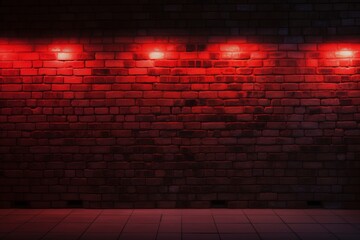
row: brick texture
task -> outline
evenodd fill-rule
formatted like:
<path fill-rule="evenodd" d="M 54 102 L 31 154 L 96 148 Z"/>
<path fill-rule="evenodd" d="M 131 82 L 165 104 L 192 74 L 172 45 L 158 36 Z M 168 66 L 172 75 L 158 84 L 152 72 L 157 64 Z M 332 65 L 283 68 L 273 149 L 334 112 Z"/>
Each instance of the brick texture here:
<path fill-rule="evenodd" d="M 225 206 L 235 208 L 299 208 L 322 204 L 331 208 L 360 208 L 360 43 L 360 4 L 356 1 L 285 1 L 279 4 L 268 1 L 209 1 L 205 4 L 194 1 L 58 1 L 36 1 L 20 2 L 7 0 L 0 3 L 0 206 L 67 207 L 79 204 L 91 208 L 160 208 Z"/>

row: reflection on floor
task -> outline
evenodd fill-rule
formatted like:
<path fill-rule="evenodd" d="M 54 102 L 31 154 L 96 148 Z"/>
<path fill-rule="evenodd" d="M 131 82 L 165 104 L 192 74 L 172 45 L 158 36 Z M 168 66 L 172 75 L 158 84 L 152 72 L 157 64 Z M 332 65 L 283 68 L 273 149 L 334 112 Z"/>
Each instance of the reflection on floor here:
<path fill-rule="evenodd" d="M 125 210 L 115 209 L 32 209 L 0 209 L 0 239 L 24 239 L 28 240 L 37 239 L 48 240 L 53 239 L 66 240 L 70 239 L 123 240 L 237 240 L 242 239 L 246 240 L 261 239 L 287 240 L 296 239 L 319 239 L 360 240 L 360 210 L 331 210 L 309 209 L 304 210 L 284 209 L 164 209 L 129 209 Z"/>

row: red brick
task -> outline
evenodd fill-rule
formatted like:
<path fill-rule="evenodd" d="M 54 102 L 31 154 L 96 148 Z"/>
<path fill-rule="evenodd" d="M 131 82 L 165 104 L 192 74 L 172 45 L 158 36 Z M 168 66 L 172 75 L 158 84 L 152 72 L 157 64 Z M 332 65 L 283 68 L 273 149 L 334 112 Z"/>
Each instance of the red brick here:
<path fill-rule="evenodd" d="M 13 67 L 16 68 L 31 68 L 32 66 L 32 62 L 30 61 L 14 61 L 13 63 Z M 5 66 L 4 68 L 6 68 Z"/>
<path fill-rule="evenodd" d="M 20 57 L 17 59 L 22 60 L 38 60 L 39 58 L 39 53 L 22 53 L 18 55 Z"/>
<path fill-rule="evenodd" d="M 54 67 L 54 69 L 44 68 L 40 68 L 39 71 L 39 75 L 56 75 L 57 71 Z"/>
<path fill-rule="evenodd" d="M 36 75 L 38 74 L 38 70 L 36 69 L 28 68 L 30 69 L 21 69 L 20 71 L 20 75 Z"/>
<path fill-rule="evenodd" d="M 16 69 L 2 69 L 1 72 L 2 75 L 5 76 L 15 76 L 20 74 L 20 70 Z"/>
<path fill-rule="evenodd" d="M 22 85 L 16 84 L 3 84 L 1 87 L 1 91 L 21 91 L 22 89 Z"/>
<path fill-rule="evenodd" d="M 100 68 L 105 66 L 105 64 L 103 60 L 87 60 L 89 61 L 85 61 L 85 67 L 92 68 Z"/>
<path fill-rule="evenodd" d="M 113 59 L 115 58 L 115 54 L 112 52 L 96 52 L 95 54 L 95 58 L 98 59 L 102 60 L 105 59 Z"/>

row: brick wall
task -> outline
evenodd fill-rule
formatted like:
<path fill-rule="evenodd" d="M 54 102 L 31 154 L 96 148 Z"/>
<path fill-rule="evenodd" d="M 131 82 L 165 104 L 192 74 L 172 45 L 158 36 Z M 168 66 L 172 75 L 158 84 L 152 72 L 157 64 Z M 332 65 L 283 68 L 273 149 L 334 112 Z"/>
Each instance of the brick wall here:
<path fill-rule="evenodd" d="M 360 8 L 358 1 L 276 1 L 208 1 L 204 4 L 193 1 L 75 1 L 33 1 L 25 3 L 7 0 L 0 3 L 0 207 L 69 207 L 114 208 L 235 207 L 271 207 L 282 208 L 317 207 L 358 208 L 360 200 L 360 46 L 359 42 Z"/>

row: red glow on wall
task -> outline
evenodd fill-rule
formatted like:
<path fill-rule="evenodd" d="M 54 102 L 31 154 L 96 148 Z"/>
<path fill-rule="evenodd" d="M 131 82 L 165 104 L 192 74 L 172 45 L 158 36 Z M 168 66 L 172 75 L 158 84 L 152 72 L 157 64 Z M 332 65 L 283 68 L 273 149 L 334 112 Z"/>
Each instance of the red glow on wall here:
<path fill-rule="evenodd" d="M 336 57 L 343 58 L 350 58 L 354 56 L 354 52 L 350 50 L 343 50 L 336 52 Z"/>
<path fill-rule="evenodd" d="M 63 45 L 61 44 L 57 45 L 55 44 L 49 46 L 49 51 L 57 54 L 57 59 L 60 60 L 75 60 L 74 57 L 75 59 L 74 53 L 79 53 L 83 51 L 83 46 L 78 44 L 67 44 Z"/>
<path fill-rule="evenodd" d="M 149 53 L 149 58 L 152 59 L 156 60 L 157 59 L 163 59 L 165 55 L 164 52 L 157 50 L 154 51 Z"/>
<path fill-rule="evenodd" d="M 238 58 L 240 54 L 240 47 L 238 45 L 230 44 L 223 44 L 225 45 L 220 45 L 220 51 L 222 52 L 221 56 L 223 57 L 221 58 Z"/>
<path fill-rule="evenodd" d="M 60 60 L 71 60 L 73 59 L 73 55 L 74 54 L 61 52 L 57 54 L 57 59 Z"/>

